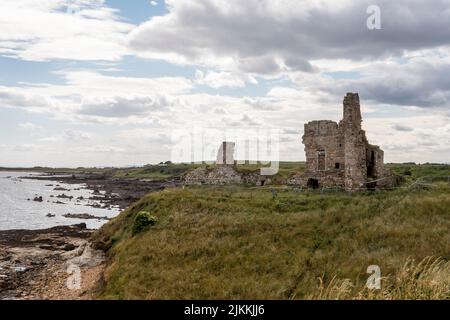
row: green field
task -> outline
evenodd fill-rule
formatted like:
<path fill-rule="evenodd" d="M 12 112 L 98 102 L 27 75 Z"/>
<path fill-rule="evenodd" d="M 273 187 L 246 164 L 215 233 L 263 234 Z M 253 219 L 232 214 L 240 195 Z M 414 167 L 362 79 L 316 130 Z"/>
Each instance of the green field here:
<path fill-rule="evenodd" d="M 98 297 L 112 299 L 309 299 L 346 298 L 369 299 L 374 298 L 399 299 L 450 299 L 450 291 L 450 184 L 437 180 L 426 184 L 412 185 L 409 180 L 400 188 L 390 191 L 376 191 L 359 193 L 306 191 L 282 186 L 254 187 L 233 186 L 221 187 L 193 187 L 182 189 L 170 189 L 146 196 L 103 227 L 95 236 L 96 241 L 108 249 L 108 265 L 105 275 L 105 283 Z M 450 165 L 389 165 L 412 181 L 422 176 L 450 176 Z M 382 273 L 382 290 L 369 290 L 364 286 L 369 276 L 366 272 L 369 265 L 379 265 Z M 157 225 L 146 228 L 138 234 L 132 233 L 137 214 L 144 210 L 158 219 Z M 298 165 L 293 165 L 286 171 L 299 169 Z"/>
<path fill-rule="evenodd" d="M 190 171 L 201 166 L 207 166 L 200 164 L 174 164 L 170 163 L 166 164 L 158 164 L 148 165 L 141 167 L 117 168 L 49 168 L 45 167 L 23 168 L 0 168 L 0 171 L 27 171 L 53 173 L 55 174 L 60 173 L 93 173 L 109 175 L 116 178 L 129 179 L 168 179 L 181 178 Z M 444 164 L 427 164 L 418 165 L 414 164 L 387 164 L 386 166 L 394 171 L 394 172 L 403 176 L 407 182 L 411 182 L 421 177 L 435 177 L 444 181 L 450 174 L 450 165 Z M 293 175 L 304 172 L 305 168 L 305 162 L 289 162 L 283 161 L 279 163 L 279 173 L 272 178 L 273 184 L 285 184 L 286 180 Z M 240 172 L 257 172 L 261 167 L 260 165 L 238 164 L 235 169 Z M 214 167 L 214 165 L 207 165 L 209 168 Z"/>
<path fill-rule="evenodd" d="M 149 165 L 139 168 L 130 168 L 116 169 L 112 172 L 114 176 L 120 178 L 131 178 L 154 179 L 165 179 L 180 178 L 185 174 L 191 170 L 203 166 L 205 166 L 212 169 L 216 165 L 194 164 L 168 164 L 170 165 L 161 164 L 157 165 Z M 272 179 L 276 183 L 284 183 L 287 178 L 294 174 L 303 172 L 305 168 L 305 162 L 280 162 L 278 174 Z M 256 172 L 260 170 L 261 165 L 237 164 L 236 166 L 236 170 L 243 173 L 248 172 Z"/>
<path fill-rule="evenodd" d="M 23 171 L 58 174 L 73 174 L 92 173 L 109 175 L 116 178 L 129 179 L 169 179 L 180 178 L 189 171 L 202 166 L 206 166 L 210 168 L 215 167 L 215 165 L 195 164 L 179 164 L 167 163 L 169 164 L 159 163 L 161 164 L 156 164 L 139 167 L 117 168 L 86 168 L 82 167 L 78 168 L 54 168 L 44 167 L 22 168 L 4 168 L 0 167 L 0 171 Z M 304 162 L 280 162 L 280 169 L 277 178 L 285 178 L 294 173 L 302 172 L 304 170 L 305 166 Z M 238 164 L 235 168 L 241 172 L 253 172 L 258 171 L 261 167 L 260 165 Z"/>

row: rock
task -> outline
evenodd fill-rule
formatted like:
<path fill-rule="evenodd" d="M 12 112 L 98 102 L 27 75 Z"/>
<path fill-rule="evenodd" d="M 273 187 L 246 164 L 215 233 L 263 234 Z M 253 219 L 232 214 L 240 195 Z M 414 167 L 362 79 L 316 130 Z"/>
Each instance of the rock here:
<path fill-rule="evenodd" d="M 38 248 L 45 250 L 47 250 L 54 251 L 55 249 L 52 245 L 48 244 L 41 244 L 43 245 L 39 245 Z"/>
<path fill-rule="evenodd" d="M 71 251 L 76 249 L 76 246 L 70 243 L 68 243 L 64 245 L 62 249 L 65 251 Z"/>
<path fill-rule="evenodd" d="M 75 225 L 75 227 L 81 230 L 83 230 L 87 229 L 87 227 L 86 223 L 82 223 Z"/>
<path fill-rule="evenodd" d="M 63 194 L 59 195 L 58 194 L 57 198 L 64 199 L 73 199 L 73 196 L 70 196 Z"/>
<path fill-rule="evenodd" d="M 69 191 L 71 190 L 61 187 L 56 187 L 52 190 L 57 191 Z"/>
<path fill-rule="evenodd" d="M 74 214 L 68 213 L 63 215 L 63 217 L 67 218 L 80 219 L 86 220 L 91 219 L 105 220 L 109 220 L 109 218 L 105 216 L 106 217 L 100 217 L 85 213 L 81 214 Z"/>

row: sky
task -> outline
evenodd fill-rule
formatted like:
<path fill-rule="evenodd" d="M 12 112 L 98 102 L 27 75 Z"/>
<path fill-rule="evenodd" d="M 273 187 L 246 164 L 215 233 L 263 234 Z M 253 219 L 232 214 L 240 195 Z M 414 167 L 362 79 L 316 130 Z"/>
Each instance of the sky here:
<path fill-rule="evenodd" d="M 340 1 L 324 0 L 154 0 L 1 0 L 0 5 L 0 166 L 50 166 L 57 167 L 141 165 L 169 160 L 174 146 L 173 133 L 180 129 L 211 128 L 221 130 L 271 128 L 280 130 L 280 160 L 300 161 L 305 159 L 301 139 L 304 122 L 323 119 L 338 121 L 342 118 L 342 100 L 347 92 L 358 92 L 361 100 L 364 128 L 370 142 L 385 150 L 385 162 L 450 162 L 450 0 L 344 0 Z M 368 21 L 373 18 L 369 5 L 376 5 L 379 10 L 380 28 L 368 28 Z"/>

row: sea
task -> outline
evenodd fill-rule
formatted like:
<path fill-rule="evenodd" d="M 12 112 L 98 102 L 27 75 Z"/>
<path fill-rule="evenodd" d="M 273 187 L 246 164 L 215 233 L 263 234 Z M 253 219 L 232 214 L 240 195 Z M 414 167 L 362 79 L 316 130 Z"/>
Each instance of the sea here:
<path fill-rule="evenodd" d="M 111 218 L 116 216 L 120 211 L 119 207 L 103 208 L 98 208 L 91 206 L 100 202 L 88 199 L 94 195 L 94 191 L 87 189 L 86 185 L 80 184 L 66 184 L 55 181 L 25 179 L 25 177 L 29 177 L 40 173 L 20 172 L 0 172 L 0 230 L 11 230 L 22 229 L 33 230 L 44 229 L 56 226 L 85 223 L 89 229 L 98 229 L 108 220 L 96 219 L 79 219 L 67 218 L 62 215 L 67 214 L 89 214 L 98 217 L 106 217 Z M 73 199 L 63 198 L 58 198 L 57 195 L 73 196 Z M 42 197 L 43 201 L 39 202 L 33 201 L 37 197 Z M 67 190 L 54 190 L 62 188 Z"/>

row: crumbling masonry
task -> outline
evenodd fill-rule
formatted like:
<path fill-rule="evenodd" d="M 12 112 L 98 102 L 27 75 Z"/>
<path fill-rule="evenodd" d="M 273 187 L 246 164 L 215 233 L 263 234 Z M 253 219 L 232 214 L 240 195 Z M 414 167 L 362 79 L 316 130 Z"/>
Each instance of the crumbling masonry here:
<path fill-rule="evenodd" d="M 186 174 L 184 178 L 184 183 L 187 185 L 222 185 L 241 184 L 260 185 L 265 179 L 257 173 L 248 172 L 242 173 L 236 170 L 236 162 L 234 158 L 235 148 L 235 142 L 222 142 L 218 151 L 216 159 L 216 166 L 211 168 L 205 167 L 207 166 L 197 168 Z"/>
<path fill-rule="evenodd" d="M 364 188 L 389 187 L 394 183 L 391 173 L 384 169 L 384 152 L 377 146 L 369 144 L 364 131 L 361 126 L 362 120 L 358 93 L 349 93 L 344 97 L 343 108 L 343 119 L 338 123 L 327 120 L 313 121 L 305 124 L 304 129 L 303 142 L 305 146 L 307 172 L 291 179 L 290 183 L 312 188 L 331 187 L 341 187 L 347 190 L 356 190 Z"/>

